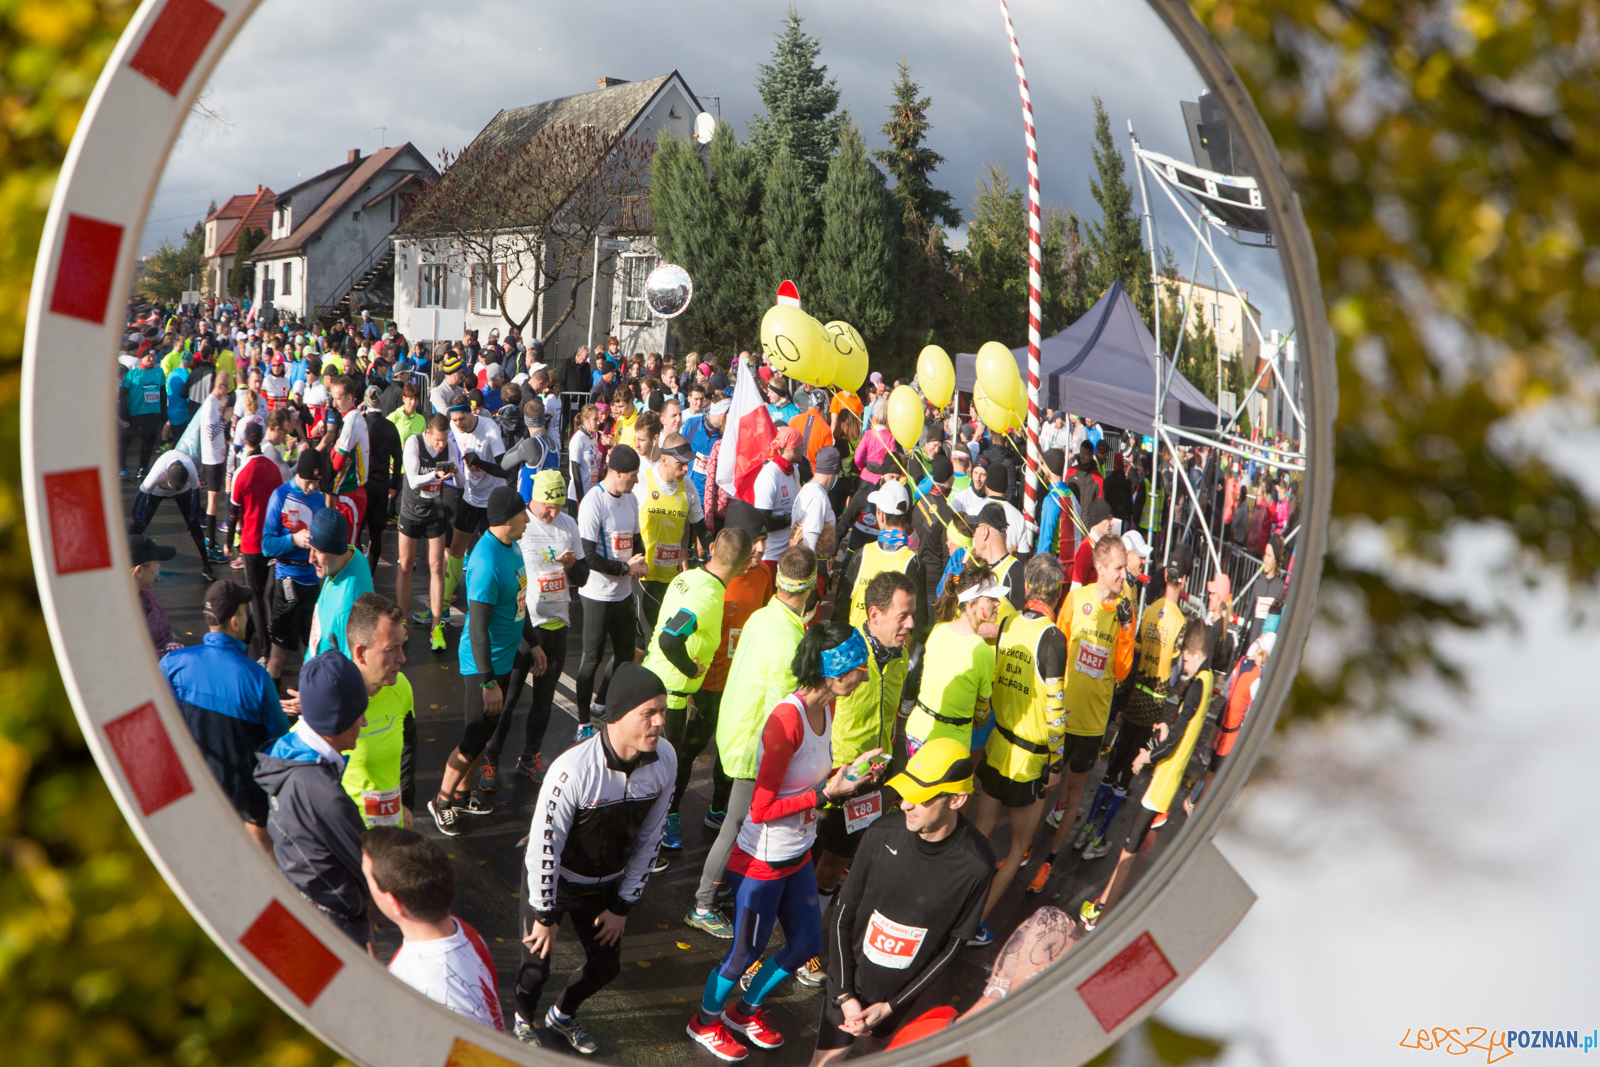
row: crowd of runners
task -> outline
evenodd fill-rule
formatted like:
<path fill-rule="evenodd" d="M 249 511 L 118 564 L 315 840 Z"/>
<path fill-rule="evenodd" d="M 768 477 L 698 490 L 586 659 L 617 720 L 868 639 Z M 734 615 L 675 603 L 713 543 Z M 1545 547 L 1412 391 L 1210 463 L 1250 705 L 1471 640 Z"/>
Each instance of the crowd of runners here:
<path fill-rule="evenodd" d="M 889 382 L 875 372 L 857 395 L 788 383 L 756 356 L 625 357 L 616 342 L 554 362 L 514 333 L 413 345 L 389 322 L 299 323 L 230 303 L 176 308 L 134 304 L 119 362 L 119 461 L 136 490 L 128 522 L 134 572 L 155 649 L 193 736 L 245 827 L 305 898 L 356 943 L 371 947 L 376 914 L 404 936 L 390 972 L 433 999 L 525 1041 L 597 1051 L 579 1008 L 621 972 L 626 917 L 683 842 L 680 808 L 697 759 L 710 761 L 712 844 L 685 925 L 728 944 L 686 1023 L 687 1036 L 727 1062 L 784 1043 L 762 1004 L 787 979 L 822 989 L 812 1064 L 840 1061 L 860 1036 L 914 1040 L 955 1021 L 948 1006 L 912 1018 L 918 995 L 964 947 L 1010 938 L 973 1012 L 998 1001 L 1093 928 L 1125 891 L 1134 859 L 1170 818 L 1191 810 L 1232 750 L 1271 652 L 1292 572 L 1297 486 L 1260 451 L 1168 450 L 1085 419 L 1048 413 L 1038 518 L 1024 516 L 1022 443 L 958 415 L 929 411 L 921 442 L 908 452 L 886 428 Z M 493 814 L 501 769 L 538 786 L 519 895 L 522 951 L 506 1023 L 488 948 L 455 904 L 455 869 L 438 842 Z M 440 780 L 417 784 L 414 698 L 405 668 L 410 628 L 426 630 L 432 660 L 459 673 L 463 721 Z M 201 643 L 177 641 L 153 585 L 178 550 L 144 534 L 166 500 L 181 514 L 207 583 Z M 735 389 L 752 375 L 767 414 L 753 482 L 718 477 Z M 1116 853 L 1097 892 L 998 930 L 988 920 L 1003 897 L 1038 898 L 1064 870 Z M 543 997 L 564 919 L 586 958 L 552 1002 Z M 575 742 L 548 760 L 541 750 L 558 697 L 572 702 Z M 579 664 L 561 695 L 570 639 Z"/>

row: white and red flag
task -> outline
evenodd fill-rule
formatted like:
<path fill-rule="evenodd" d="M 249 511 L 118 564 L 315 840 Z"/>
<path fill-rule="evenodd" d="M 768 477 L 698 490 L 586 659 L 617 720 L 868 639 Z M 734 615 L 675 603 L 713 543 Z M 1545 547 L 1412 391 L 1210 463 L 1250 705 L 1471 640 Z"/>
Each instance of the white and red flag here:
<path fill-rule="evenodd" d="M 738 375 L 722 438 L 716 473 L 717 485 L 731 496 L 752 504 L 754 483 L 761 468 L 769 457 L 776 429 L 756 383 L 757 373 L 754 363 L 745 363 Z"/>

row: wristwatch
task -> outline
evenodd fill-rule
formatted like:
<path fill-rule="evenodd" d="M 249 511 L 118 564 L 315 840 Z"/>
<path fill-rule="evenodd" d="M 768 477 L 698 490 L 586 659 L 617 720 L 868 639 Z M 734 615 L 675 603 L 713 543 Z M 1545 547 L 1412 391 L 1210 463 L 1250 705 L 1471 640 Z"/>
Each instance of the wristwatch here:
<path fill-rule="evenodd" d="M 852 991 L 848 991 L 840 994 L 833 1001 L 835 1007 L 842 1008 L 844 1002 L 848 1000 L 856 998 L 856 994 Z"/>

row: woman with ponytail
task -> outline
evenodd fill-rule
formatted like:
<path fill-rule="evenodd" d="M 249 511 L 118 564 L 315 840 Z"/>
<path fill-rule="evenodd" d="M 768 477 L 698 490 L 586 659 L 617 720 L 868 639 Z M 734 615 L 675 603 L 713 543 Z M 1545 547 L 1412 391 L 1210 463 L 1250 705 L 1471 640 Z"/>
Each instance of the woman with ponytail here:
<path fill-rule="evenodd" d="M 860 633 L 843 621 L 808 626 L 791 664 L 799 688 L 770 711 L 761 734 L 753 801 L 728 865 L 728 875 L 735 888 L 735 934 L 725 958 L 707 979 L 701 1009 L 688 1023 L 688 1035 L 725 1061 L 738 1061 L 749 1054 L 734 1032 L 761 1048 L 777 1048 L 784 1042 L 760 1008 L 770 991 L 822 951 L 821 903 L 810 853 L 816 837 L 817 811 L 877 782 L 880 770 L 860 771 L 881 748 L 863 754 L 854 765 L 832 770 L 831 729 L 834 701 L 853 692 L 866 677 L 867 646 Z M 760 967 L 736 1005 L 724 1007 L 750 965 L 759 959 L 778 923 L 782 924 L 786 945 Z"/>
<path fill-rule="evenodd" d="M 995 665 L 995 648 L 979 632 L 979 628 L 995 621 L 1000 599 L 1007 594 L 988 566 L 971 563 L 965 570 L 947 580 L 934 609 L 934 625 L 928 637 L 922 659 L 923 673 L 916 706 L 906 720 L 906 760 L 934 737 L 951 737 L 973 749 L 981 749 L 986 742 Z"/>

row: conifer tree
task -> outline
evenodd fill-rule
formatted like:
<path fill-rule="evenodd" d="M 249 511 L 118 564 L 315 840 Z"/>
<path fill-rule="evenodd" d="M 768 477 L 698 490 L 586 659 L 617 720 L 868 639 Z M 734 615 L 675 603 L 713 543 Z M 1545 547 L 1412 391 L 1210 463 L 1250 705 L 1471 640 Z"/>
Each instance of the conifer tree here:
<path fill-rule="evenodd" d="M 822 48 L 819 40 L 802 32 L 802 18 L 792 5 L 774 47 L 772 63 L 761 65 L 757 90 L 766 113 L 754 117 L 749 124 L 749 143 L 760 163 L 771 166 L 780 148 L 787 148 L 801 175 L 805 192 L 816 202 L 838 144 L 838 137 L 847 116 L 838 111 L 840 94 L 835 79 L 827 77 L 827 67 L 816 62 Z"/>
<path fill-rule="evenodd" d="M 881 129 L 890 147 L 872 154 L 895 180 L 893 195 L 909 231 L 924 232 L 936 225 L 955 227 L 960 225 L 962 216 L 949 193 L 932 187 L 931 174 L 946 158 L 924 145 L 931 126 L 926 116 L 932 97 L 920 96 L 921 86 L 911 78 L 909 63 L 902 57 L 899 64 L 899 76 L 892 90 L 894 99 L 888 107 L 892 116 Z"/>
<path fill-rule="evenodd" d="M 1087 227 L 1088 241 L 1094 262 L 1093 287 L 1096 300 L 1115 280 L 1121 280 L 1136 309 L 1148 325 L 1154 326 L 1155 312 L 1149 257 L 1142 240 L 1140 219 L 1133 209 L 1132 189 L 1124 177 L 1125 163 L 1112 135 L 1109 118 L 1097 94 L 1094 98 L 1095 118 L 1095 143 L 1093 151 L 1098 176 L 1090 179 L 1091 193 L 1101 209 L 1102 220 Z"/>
<path fill-rule="evenodd" d="M 710 305 L 718 324 L 717 336 L 724 338 L 720 348 L 731 351 L 754 346 L 758 341 L 760 318 L 773 299 L 773 293 L 766 290 L 760 271 L 765 233 L 762 223 L 763 181 L 749 145 L 736 137 L 730 124 L 718 121 L 710 146 L 709 160 L 716 205 L 720 286 Z"/>
<path fill-rule="evenodd" d="M 786 145 L 780 145 L 765 170 L 761 213 L 764 237 L 762 256 L 766 283 L 760 294 L 762 307 L 770 306 L 778 285 L 785 279 L 792 280 L 799 288 L 803 305 L 812 293 L 813 265 L 819 214 L 816 202 L 808 190 L 803 172 Z"/>
<path fill-rule="evenodd" d="M 715 295 L 723 288 L 725 262 L 717 232 L 718 215 L 717 204 L 705 166 L 692 142 L 679 140 L 664 130 L 652 162 L 650 198 L 658 250 L 665 261 L 681 265 L 693 278 L 697 294 Z M 713 306 L 716 300 L 695 299 L 674 325 L 685 342 L 703 347 L 713 347 L 726 338 Z"/>
<path fill-rule="evenodd" d="M 978 182 L 966 251 L 960 263 L 967 291 L 965 299 L 969 346 L 996 339 L 1011 348 L 1027 340 L 1027 217 L 1021 188 L 1012 185 L 1005 166 L 991 162 Z"/>
<path fill-rule="evenodd" d="M 895 320 L 894 287 L 895 229 L 891 201 L 882 173 L 869 159 L 859 130 L 852 121 L 841 132 L 839 152 L 830 166 L 822 198 L 822 235 L 817 255 L 815 312 L 821 319 L 843 319 L 856 327 L 871 348 L 875 342 L 887 337 Z"/>

